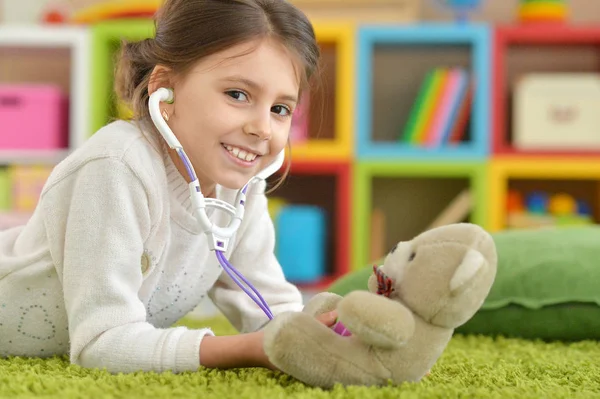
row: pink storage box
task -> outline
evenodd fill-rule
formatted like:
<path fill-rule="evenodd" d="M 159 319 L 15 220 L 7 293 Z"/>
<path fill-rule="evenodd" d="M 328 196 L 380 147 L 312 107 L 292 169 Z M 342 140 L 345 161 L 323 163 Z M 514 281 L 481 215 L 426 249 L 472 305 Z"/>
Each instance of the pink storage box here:
<path fill-rule="evenodd" d="M 59 149 L 68 147 L 68 98 L 58 87 L 51 85 L 0 85 L 0 150 L 38 150 Z"/>

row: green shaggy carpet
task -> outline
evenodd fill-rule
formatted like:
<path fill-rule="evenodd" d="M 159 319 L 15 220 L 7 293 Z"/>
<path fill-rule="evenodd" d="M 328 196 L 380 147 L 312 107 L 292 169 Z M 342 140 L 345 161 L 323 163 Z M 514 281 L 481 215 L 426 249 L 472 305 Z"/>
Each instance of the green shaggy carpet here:
<path fill-rule="evenodd" d="M 305 399 L 352 398 L 360 399 L 393 398 L 594 398 L 600 397 L 600 342 L 546 343 L 512 339 L 466 336 L 456 335 L 430 375 L 420 383 L 405 384 L 399 387 L 369 388 L 363 387 L 335 388 L 329 391 L 308 387 L 288 376 L 262 369 L 252 369 L 229 371 L 204 370 L 179 375 L 146 373 L 127 375 L 113 375 L 97 370 L 87 370 L 69 364 L 66 358 L 56 358 L 48 360 L 12 358 L 0 360 L 0 398 L 58 397 L 62 399 L 79 398 L 230 398 L 278 398 L 285 397 Z M 220 334 L 234 333 L 233 328 L 222 317 L 203 322 L 188 320 L 181 323 L 193 327 L 209 324 Z"/>

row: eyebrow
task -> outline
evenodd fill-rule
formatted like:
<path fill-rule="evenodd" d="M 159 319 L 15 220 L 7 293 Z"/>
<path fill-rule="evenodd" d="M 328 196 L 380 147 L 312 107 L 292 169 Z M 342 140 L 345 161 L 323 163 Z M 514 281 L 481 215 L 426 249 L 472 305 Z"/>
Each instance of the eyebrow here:
<path fill-rule="evenodd" d="M 242 76 L 234 75 L 236 76 L 230 76 L 222 79 L 222 80 L 232 82 L 240 83 L 244 84 L 254 90 L 259 91 L 261 90 L 261 86 L 256 82 L 250 79 L 246 78 Z M 282 95 L 280 98 L 296 103 L 298 102 L 298 97 L 294 95 Z"/>

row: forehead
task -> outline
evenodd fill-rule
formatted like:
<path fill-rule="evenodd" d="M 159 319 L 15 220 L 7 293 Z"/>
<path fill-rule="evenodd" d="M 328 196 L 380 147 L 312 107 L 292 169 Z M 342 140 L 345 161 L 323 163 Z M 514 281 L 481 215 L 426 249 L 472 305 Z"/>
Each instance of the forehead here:
<path fill-rule="evenodd" d="M 242 76 L 257 83 L 267 89 L 296 93 L 300 84 L 300 69 L 296 57 L 282 44 L 276 40 L 264 39 L 239 44 L 209 56 L 199 61 L 192 69 L 191 74 L 200 73 L 209 78 L 218 79 L 226 78 L 230 76 Z"/>

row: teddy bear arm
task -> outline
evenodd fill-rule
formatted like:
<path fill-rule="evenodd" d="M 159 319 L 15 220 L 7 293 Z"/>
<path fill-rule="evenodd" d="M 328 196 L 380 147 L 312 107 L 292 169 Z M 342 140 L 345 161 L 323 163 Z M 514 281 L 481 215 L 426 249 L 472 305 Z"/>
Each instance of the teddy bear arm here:
<path fill-rule="evenodd" d="M 344 297 L 340 302 L 338 308 L 339 318 L 349 331 L 367 344 L 383 348 L 398 348 L 408 341 L 413 335 L 415 327 L 415 322 L 412 312 L 401 303 L 366 291 L 355 291 Z"/>
<path fill-rule="evenodd" d="M 319 322 L 312 316 L 304 312 L 288 312 L 279 314 L 265 329 L 264 342 L 265 352 L 272 364 L 280 370 L 310 385 L 326 388 L 332 388 L 337 382 L 346 385 L 385 385 L 392 377 L 391 372 L 370 349 L 359 341 L 351 338 L 341 337 Z"/>
<path fill-rule="evenodd" d="M 302 312 L 315 316 L 335 310 L 342 297 L 336 294 L 328 292 L 321 292 L 312 297 L 306 304 Z"/>

